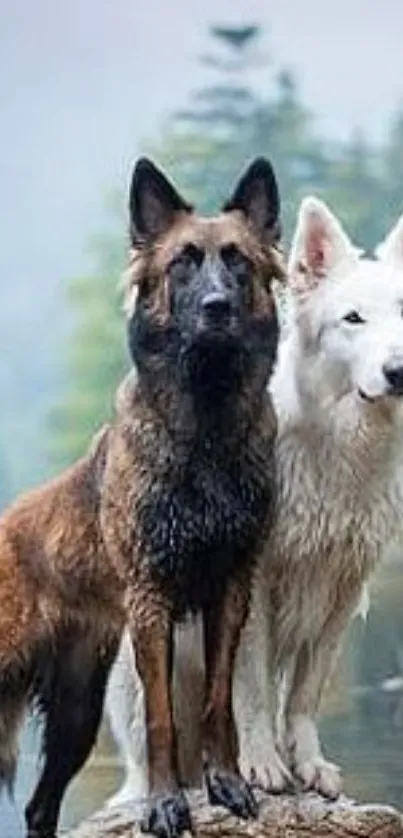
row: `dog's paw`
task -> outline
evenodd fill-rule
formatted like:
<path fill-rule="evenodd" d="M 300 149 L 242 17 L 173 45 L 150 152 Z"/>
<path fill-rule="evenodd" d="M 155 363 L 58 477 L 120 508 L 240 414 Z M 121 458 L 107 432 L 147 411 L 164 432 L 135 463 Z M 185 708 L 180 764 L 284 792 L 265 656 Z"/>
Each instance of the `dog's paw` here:
<path fill-rule="evenodd" d="M 279 794 L 285 791 L 290 790 L 295 786 L 294 780 L 291 773 L 281 758 L 274 746 L 267 750 L 263 757 L 257 761 L 252 761 L 247 758 L 240 759 L 240 767 L 241 773 L 249 783 L 269 793 Z"/>
<path fill-rule="evenodd" d="M 144 796 L 138 794 L 136 790 L 126 785 L 124 785 L 119 791 L 106 800 L 105 804 L 105 808 L 108 809 L 122 807 L 126 805 L 134 800 L 137 800 Z"/>
<path fill-rule="evenodd" d="M 134 795 L 129 794 L 129 793 L 122 789 L 113 795 L 105 801 L 105 808 L 108 809 L 123 807 L 129 803 L 134 799 Z"/>
<path fill-rule="evenodd" d="M 124 782 L 115 794 L 108 798 L 105 804 L 106 809 L 121 807 L 134 801 L 142 800 L 148 796 L 148 782 L 143 774 L 131 772 L 126 778 Z"/>
<path fill-rule="evenodd" d="M 316 791 L 325 797 L 334 800 L 341 794 L 341 783 L 340 770 L 338 766 L 332 763 L 327 761 L 322 757 L 316 757 L 295 764 L 294 769 L 295 775 L 302 783 L 304 790 L 312 790 Z"/>
<path fill-rule="evenodd" d="M 192 832 L 192 827 L 190 811 L 184 792 L 180 791 L 174 794 L 167 794 L 158 796 L 149 806 L 141 822 L 140 827 L 142 832 L 150 833 L 160 838 L 179 838 L 185 831 Z"/>
<path fill-rule="evenodd" d="M 223 806 L 236 816 L 243 819 L 252 818 L 256 818 L 258 813 L 258 805 L 253 793 L 249 785 L 241 776 L 213 768 L 207 768 L 204 773 L 209 803 L 212 805 L 218 805 Z"/>

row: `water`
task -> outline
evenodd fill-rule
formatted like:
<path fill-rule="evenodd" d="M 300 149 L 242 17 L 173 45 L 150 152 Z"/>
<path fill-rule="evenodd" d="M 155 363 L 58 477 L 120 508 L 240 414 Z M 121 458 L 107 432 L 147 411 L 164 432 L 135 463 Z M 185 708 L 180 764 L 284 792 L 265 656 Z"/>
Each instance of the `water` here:
<path fill-rule="evenodd" d="M 97 748 L 85 767 L 73 782 L 66 796 L 61 817 L 61 827 L 67 829 L 77 824 L 85 817 L 101 807 L 106 798 L 116 790 L 123 775 L 114 748 L 105 726 L 101 732 Z M 40 729 L 35 725 L 29 724 L 23 735 L 21 752 L 15 790 L 15 803 L 13 804 L 3 796 L 0 803 L 0 838 L 24 838 L 24 824 L 23 815 L 24 807 L 28 801 L 38 775 L 38 758 L 40 742 Z"/>

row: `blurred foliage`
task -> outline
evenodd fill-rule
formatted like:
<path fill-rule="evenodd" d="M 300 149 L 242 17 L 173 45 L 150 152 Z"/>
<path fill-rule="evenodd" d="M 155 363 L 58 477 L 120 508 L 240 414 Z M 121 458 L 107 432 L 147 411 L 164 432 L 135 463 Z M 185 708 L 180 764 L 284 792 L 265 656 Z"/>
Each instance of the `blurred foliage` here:
<path fill-rule="evenodd" d="M 60 469 L 82 453 L 95 428 L 101 425 L 111 411 L 116 384 L 122 376 L 127 366 L 124 350 L 124 333 L 119 294 L 119 282 L 124 268 L 125 250 L 122 234 L 123 220 L 121 216 L 119 195 L 115 195 L 108 202 L 108 208 L 111 219 L 111 231 L 91 240 L 90 247 L 93 254 L 95 268 L 92 274 L 74 279 L 68 284 L 67 295 L 68 302 L 76 312 L 74 336 L 68 352 L 68 360 L 74 384 L 67 400 L 55 408 L 50 417 L 50 441 L 49 452 L 54 466 Z"/>
<path fill-rule="evenodd" d="M 403 189 L 396 175 L 403 159 L 403 113 L 396 114 L 384 149 L 373 148 L 362 135 L 354 135 L 347 144 L 333 144 L 319 136 L 315 128 L 314 116 L 301 100 L 296 80 L 287 67 L 274 74 L 270 57 L 261 48 L 261 28 L 255 24 L 240 26 L 215 26 L 210 28 L 210 49 L 201 59 L 208 76 L 206 84 L 190 96 L 186 107 L 173 114 L 163 131 L 161 141 L 148 151 L 202 212 L 213 212 L 225 198 L 246 162 L 258 154 L 267 154 L 275 166 L 281 189 L 285 240 L 289 241 L 297 207 L 302 196 L 310 192 L 321 195 L 340 216 L 359 245 L 368 249 L 373 248 L 403 207 Z M 51 462 L 57 468 L 79 456 L 92 433 L 109 414 L 115 387 L 127 363 L 124 339 L 124 327 L 117 286 L 125 261 L 125 199 L 117 194 L 111 205 L 111 230 L 92 243 L 95 267 L 92 275 L 71 280 L 68 289 L 68 301 L 75 313 L 76 326 L 68 349 L 68 367 L 71 385 L 66 400 L 55 409 L 51 417 Z M 257 72 L 267 77 L 266 95 L 259 94 L 253 78 Z"/>

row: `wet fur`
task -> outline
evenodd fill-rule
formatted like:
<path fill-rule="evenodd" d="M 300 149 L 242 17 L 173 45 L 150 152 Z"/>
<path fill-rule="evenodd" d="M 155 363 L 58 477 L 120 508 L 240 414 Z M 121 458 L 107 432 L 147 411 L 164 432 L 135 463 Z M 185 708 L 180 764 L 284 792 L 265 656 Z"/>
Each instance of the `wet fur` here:
<path fill-rule="evenodd" d="M 28 707 L 38 706 L 44 717 L 44 761 L 40 779 L 25 813 L 29 838 L 49 838 L 55 831 L 65 788 L 89 755 L 98 731 L 106 682 L 124 624 L 128 620 L 146 695 L 150 777 L 161 800 L 158 808 L 151 806 L 149 829 L 175 837 L 191 822 L 179 784 L 169 691 L 173 625 L 190 611 L 203 611 L 206 620 L 207 694 L 203 723 L 209 735 L 210 758 L 216 757 L 208 788 L 215 800 L 224 793 L 245 816 L 255 811 L 255 802 L 245 782 L 234 772 L 234 736 L 229 702 L 233 657 L 248 607 L 251 570 L 270 519 L 275 486 L 271 460 L 277 421 L 264 385 L 273 367 L 277 346 L 278 326 L 271 288 L 271 279 L 282 276 L 281 260 L 273 244 L 278 231 L 264 211 L 277 191 L 270 165 L 259 160 L 240 184 L 227 213 L 210 220 L 199 218 L 149 162 L 143 161 L 137 166 L 131 198 L 133 244 L 136 249 L 127 292 L 129 347 L 137 367 L 137 375 L 129 376 L 118 392 L 114 422 L 100 432 L 84 458 L 57 479 L 19 499 L 0 519 L 0 779 L 11 786 L 15 767 L 19 726 Z M 194 331 L 195 300 L 177 290 L 176 317 L 168 267 L 185 237 L 192 246 L 214 254 L 214 268 L 203 267 L 194 286 L 199 296 L 217 285 L 217 270 L 231 288 L 232 298 L 253 313 L 254 327 L 240 338 L 228 327 L 222 352 L 221 338 L 212 353 L 210 340 L 187 344 L 187 330 Z M 248 267 L 249 284 L 238 283 L 235 267 L 226 262 L 219 249 L 236 241 L 239 250 L 238 263 Z M 198 530 L 192 522 L 195 508 Z"/>
<path fill-rule="evenodd" d="M 178 774 L 169 682 L 173 657 L 172 634 L 175 623 L 193 612 L 203 614 L 206 664 L 205 703 L 202 728 L 207 787 L 211 802 L 224 802 L 237 813 L 250 814 L 256 807 L 237 769 L 231 694 L 232 666 L 240 631 L 247 614 L 252 571 L 271 523 L 275 486 L 273 449 L 277 424 L 266 387 L 276 356 L 279 326 L 270 282 L 282 276 L 281 261 L 273 245 L 273 229 L 268 235 L 265 216 L 259 229 L 259 217 L 245 219 L 240 192 L 222 214 L 212 219 L 200 218 L 158 181 L 147 186 L 134 228 L 150 235 L 140 236 L 127 285 L 128 336 L 136 373 L 120 390 L 118 412 L 110 442 L 103 480 L 102 527 L 108 551 L 122 577 L 131 581 L 127 594 L 130 632 L 144 688 L 150 789 L 158 798 L 149 811 L 146 829 L 174 835 L 189 823 Z M 204 309 L 204 300 L 216 295 L 229 301 L 232 313 L 218 332 Z M 261 178 L 260 163 L 245 178 Z M 267 207 L 267 195 L 260 195 L 259 207 Z"/>
<path fill-rule="evenodd" d="M 237 658 L 234 693 L 240 748 L 240 762 L 243 774 L 268 790 L 281 791 L 292 781 L 335 798 L 341 786 L 338 768 L 323 757 L 316 726 L 316 718 L 325 686 L 335 664 L 345 630 L 360 605 L 368 579 L 380 561 L 384 547 L 400 534 L 403 499 L 401 468 L 402 410 L 400 397 L 389 393 L 382 371 L 385 362 L 403 363 L 403 328 L 399 306 L 403 293 L 403 221 L 398 223 L 383 246 L 379 263 L 362 259 L 334 217 L 320 202 L 309 198 L 302 206 L 290 260 L 290 317 L 271 388 L 280 426 L 275 451 L 278 484 L 274 526 L 256 575 L 250 615 L 243 632 Z M 117 739 L 129 745 L 131 733 L 119 721 L 116 710 L 126 697 L 138 693 L 138 681 L 132 669 L 126 676 L 123 698 L 118 692 L 114 679 L 127 655 L 127 634 L 112 674 L 106 702 Z M 362 349 L 351 349 L 349 326 L 341 323 L 342 317 L 359 305 L 368 319 L 368 339 Z M 129 782 L 113 802 L 142 791 Z M 132 745 L 131 757 L 137 766 L 137 779 L 141 774 L 141 755 Z M 373 402 L 361 397 L 360 390 L 376 394 Z M 133 731 L 141 724 L 141 717 L 132 719 Z M 327 287 L 333 301 L 324 303 Z M 331 340 L 328 346 L 323 343 L 329 333 Z M 368 368 L 371 350 L 375 354 Z"/>
<path fill-rule="evenodd" d="M 174 618 L 182 620 L 191 612 L 198 612 L 221 595 L 229 575 L 248 562 L 250 554 L 258 549 L 270 520 L 268 513 L 273 504 L 273 480 L 267 478 L 267 466 L 271 461 L 272 442 L 275 425 L 274 417 L 253 429 L 253 441 L 248 426 L 239 437 L 229 433 L 231 426 L 230 413 L 225 435 L 220 425 L 206 419 L 206 425 L 192 417 L 193 431 L 188 437 L 190 422 L 184 409 L 184 440 L 178 445 L 168 432 L 165 422 L 155 417 L 143 401 L 141 390 L 132 377 L 126 380 L 119 397 L 122 412 L 118 417 L 110 443 L 103 487 L 102 524 L 111 554 L 115 556 L 120 543 L 124 549 L 122 573 L 135 577 L 137 587 L 142 591 L 142 578 L 170 601 Z M 135 516 L 138 541 L 134 553 L 131 535 Z M 114 489 L 119 481 L 119 495 Z M 179 416 L 175 419 L 180 431 Z"/>
<path fill-rule="evenodd" d="M 47 809 L 45 827 L 51 832 L 56 823 L 61 797 L 67 783 L 86 757 L 95 740 L 102 708 L 102 698 L 109 669 L 115 654 L 124 614 L 117 577 L 103 550 L 99 522 L 100 480 L 104 464 L 108 430 L 104 428 L 84 458 L 57 479 L 19 499 L 2 517 L 0 523 L 0 593 L 1 597 L 0 642 L 0 778 L 11 790 L 18 756 L 18 733 L 28 707 L 39 710 L 44 720 L 43 771 L 36 793 L 27 811 L 28 827 L 34 832 L 36 820 L 43 807 Z"/>

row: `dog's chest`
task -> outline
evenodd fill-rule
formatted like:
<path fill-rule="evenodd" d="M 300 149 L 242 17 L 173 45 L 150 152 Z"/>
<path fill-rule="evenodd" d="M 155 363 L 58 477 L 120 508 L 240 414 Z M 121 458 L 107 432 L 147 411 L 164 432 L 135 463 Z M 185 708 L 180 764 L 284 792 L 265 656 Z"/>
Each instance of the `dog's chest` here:
<path fill-rule="evenodd" d="M 229 576 L 239 567 L 253 561 L 264 533 L 273 497 L 274 479 L 271 466 L 270 453 L 248 449 L 235 459 L 227 457 L 224 451 L 217 451 L 210 454 L 197 452 L 180 465 L 173 465 L 149 490 L 136 509 L 137 526 L 140 536 L 142 556 L 149 564 L 153 575 L 173 599 L 176 612 L 180 616 L 189 610 L 196 611 L 219 595 Z"/>
<path fill-rule="evenodd" d="M 295 448 L 291 441 L 278 447 L 277 468 L 279 477 L 278 500 L 273 537 L 273 553 L 268 568 L 273 605 L 276 616 L 279 646 L 294 645 L 303 638 L 308 639 L 319 636 L 331 615 L 347 610 L 352 613 L 361 595 L 362 588 L 381 557 L 382 552 L 397 532 L 403 508 L 402 488 L 394 464 L 371 470 L 367 461 L 341 463 L 339 458 L 330 451 L 317 446 L 315 458 L 301 446 Z"/>
<path fill-rule="evenodd" d="M 276 446 L 276 468 L 278 481 L 276 527 L 280 552 L 282 541 L 287 552 L 297 555 L 322 553 L 327 548 L 333 554 L 336 550 L 361 551 L 377 556 L 380 547 L 393 537 L 400 520 L 403 509 L 403 482 L 399 476 L 400 465 L 394 449 L 386 445 L 377 450 L 375 442 L 358 433 L 351 439 L 333 439 L 331 434 L 307 433 L 303 427 L 299 432 L 280 433 Z M 297 540 L 300 546 L 299 552 L 294 548 Z"/>

